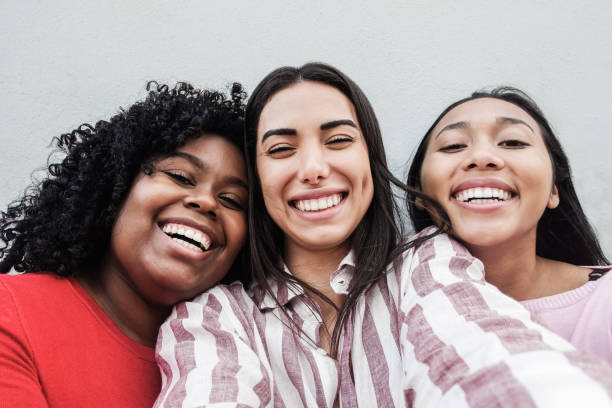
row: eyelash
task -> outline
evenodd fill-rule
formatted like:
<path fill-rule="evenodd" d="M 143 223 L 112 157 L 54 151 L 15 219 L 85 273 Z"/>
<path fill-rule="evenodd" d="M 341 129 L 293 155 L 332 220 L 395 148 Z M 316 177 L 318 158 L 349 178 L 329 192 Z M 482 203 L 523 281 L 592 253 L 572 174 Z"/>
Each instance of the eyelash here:
<path fill-rule="evenodd" d="M 326 144 L 330 145 L 350 142 L 353 142 L 353 138 L 345 136 L 337 136 L 339 137 L 335 137 L 327 141 Z"/>
<path fill-rule="evenodd" d="M 460 149 L 465 147 L 465 145 L 464 144 L 460 144 L 454 143 L 456 144 L 451 144 L 440 148 L 439 151 L 446 152 L 451 152 L 456 151 Z"/>
<path fill-rule="evenodd" d="M 220 198 L 227 203 L 229 203 L 229 208 L 238 210 L 243 211 L 245 210 L 244 206 L 237 201 L 229 197 L 225 196 L 221 196 Z"/>
<path fill-rule="evenodd" d="M 289 146 L 284 145 L 284 146 L 273 147 L 266 152 L 267 155 L 275 155 L 273 154 L 289 151 L 294 150 L 294 148 Z"/>
<path fill-rule="evenodd" d="M 500 145 L 504 147 L 515 148 L 519 148 L 527 146 L 529 146 L 529 144 L 525 142 L 518 140 L 512 139 L 508 139 L 510 140 L 505 140 L 501 142 L 500 141 Z"/>
<path fill-rule="evenodd" d="M 164 173 L 177 182 L 181 184 L 192 186 L 196 185 L 190 180 L 190 179 L 180 172 L 174 171 L 170 171 L 167 170 L 162 172 Z"/>

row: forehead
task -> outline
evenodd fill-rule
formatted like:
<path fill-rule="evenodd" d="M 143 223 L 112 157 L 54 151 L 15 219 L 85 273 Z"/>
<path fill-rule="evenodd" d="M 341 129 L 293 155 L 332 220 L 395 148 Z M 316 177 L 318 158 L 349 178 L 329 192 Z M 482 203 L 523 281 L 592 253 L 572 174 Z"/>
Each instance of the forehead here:
<path fill-rule="evenodd" d="M 433 134 L 435 134 L 444 127 L 450 124 L 460 122 L 467 122 L 473 126 L 480 125 L 495 124 L 497 119 L 501 117 L 519 119 L 530 125 L 534 130 L 539 131 L 539 125 L 526 111 L 514 104 L 497 98 L 488 98 L 479 98 L 467 101 L 455 107 L 451 110 L 441 119 L 433 130 Z"/>
<path fill-rule="evenodd" d="M 302 81 L 275 93 L 267 102 L 260 115 L 258 127 L 258 134 L 272 128 L 305 126 L 310 125 L 318 126 L 326 121 L 344 118 L 357 120 L 354 107 L 350 100 L 336 88 L 322 83 L 311 81 Z"/>
<path fill-rule="evenodd" d="M 178 152 L 184 152 L 196 157 L 203 163 L 206 168 L 212 168 L 222 170 L 222 173 L 227 173 L 244 178 L 246 173 L 243 155 L 235 145 L 223 137 L 217 134 L 206 133 L 201 136 L 190 140 L 182 146 L 177 149 Z"/>

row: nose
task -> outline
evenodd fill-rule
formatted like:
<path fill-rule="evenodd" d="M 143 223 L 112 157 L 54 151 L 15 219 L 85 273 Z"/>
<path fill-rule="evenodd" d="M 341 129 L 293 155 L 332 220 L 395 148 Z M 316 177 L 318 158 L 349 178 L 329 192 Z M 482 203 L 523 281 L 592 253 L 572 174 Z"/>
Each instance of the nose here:
<path fill-rule="evenodd" d="M 471 148 L 469 152 L 470 153 L 466 159 L 463 166 L 465 170 L 470 169 L 499 169 L 504 167 L 504 160 L 495 150 L 496 146 L 492 145 L 489 143 L 475 143 Z"/>
<path fill-rule="evenodd" d="M 206 189 L 202 189 L 198 190 L 192 190 L 185 196 L 183 200 L 184 206 L 202 213 L 214 218 L 216 218 L 217 214 L 217 206 L 218 204 L 215 196 L 210 190 Z"/>
<path fill-rule="evenodd" d="M 312 184 L 317 184 L 321 181 L 329 176 L 330 171 L 330 167 L 325 155 L 325 154 L 319 146 L 311 146 L 313 147 L 304 148 L 301 153 L 300 162 L 300 167 L 298 173 L 298 177 L 303 183 Z"/>

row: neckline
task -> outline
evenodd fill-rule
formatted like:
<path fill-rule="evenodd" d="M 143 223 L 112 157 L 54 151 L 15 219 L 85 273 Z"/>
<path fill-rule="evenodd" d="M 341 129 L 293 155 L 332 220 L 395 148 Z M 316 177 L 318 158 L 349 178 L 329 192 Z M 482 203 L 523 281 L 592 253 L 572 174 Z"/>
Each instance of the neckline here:
<path fill-rule="evenodd" d="M 117 342 L 130 352 L 136 355 L 140 358 L 155 363 L 154 348 L 139 343 L 132 339 L 122 332 L 107 314 L 103 310 L 86 290 L 73 276 L 67 278 L 70 285 L 73 289 L 78 298 L 82 301 L 84 305 Z"/>

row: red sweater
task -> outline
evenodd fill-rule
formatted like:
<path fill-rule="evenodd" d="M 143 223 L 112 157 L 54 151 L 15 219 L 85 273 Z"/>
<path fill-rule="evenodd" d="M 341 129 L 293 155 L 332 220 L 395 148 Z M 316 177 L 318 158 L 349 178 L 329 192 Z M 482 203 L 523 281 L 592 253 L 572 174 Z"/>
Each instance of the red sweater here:
<path fill-rule="evenodd" d="M 72 278 L 65 278 L 47 273 L 19 275 L 0 275 L 0 407 L 151 407 L 160 389 L 160 375 L 154 359 L 154 349 L 138 344 L 122 333 L 82 287 Z"/>

